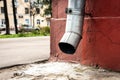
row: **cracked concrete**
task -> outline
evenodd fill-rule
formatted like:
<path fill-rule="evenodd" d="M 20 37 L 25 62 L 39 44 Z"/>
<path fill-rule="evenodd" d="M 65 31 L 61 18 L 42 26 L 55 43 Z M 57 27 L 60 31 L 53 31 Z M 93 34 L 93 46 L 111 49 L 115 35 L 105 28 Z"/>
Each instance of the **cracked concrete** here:
<path fill-rule="evenodd" d="M 0 80 L 120 80 L 120 75 L 119 77 L 120 73 L 119 72 L 115 72 L 109 71 L 102 69 L 97 69 L 93 67 L 84 66 L 79 64 L 74 63 L 58 62 L 39 62 L 41 63 L 36 63 L 27 65 L 17 66 L 13 67 L 0 70 L 0 78 L 1 78 Z"/>

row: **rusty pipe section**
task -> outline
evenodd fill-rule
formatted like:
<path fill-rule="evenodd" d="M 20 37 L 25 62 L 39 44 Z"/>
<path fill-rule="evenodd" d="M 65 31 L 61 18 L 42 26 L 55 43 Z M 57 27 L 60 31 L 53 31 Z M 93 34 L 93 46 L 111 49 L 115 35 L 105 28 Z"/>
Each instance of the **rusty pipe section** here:
<path fill-rule="evenodd" d="M 85 0 L 69 0 L 68 3 L 68 8 L 66 8 L 67 18 L 66 25 L 66 29 L 64 34 L 62 38 L 59 43 L 59 47 L 61 51 L 67 54 L 74 54 L 80 41 L 82 38 L 82 31 L 84 18 L 85 4 Z"/>

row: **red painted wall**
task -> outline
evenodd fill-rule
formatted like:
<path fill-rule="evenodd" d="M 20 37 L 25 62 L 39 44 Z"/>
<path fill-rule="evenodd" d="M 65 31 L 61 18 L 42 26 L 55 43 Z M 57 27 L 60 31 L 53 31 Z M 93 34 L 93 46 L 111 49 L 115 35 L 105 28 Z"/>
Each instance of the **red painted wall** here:
<path fill-rule="evenodd" d="M 120 71 L 120 9 L 119 4 L 120 6 L 120 0 L 86 0 L 86 5 L 85 12 L 92 15 L 86 15 L 84 21 L 83 34 L 83 38 L 80 43 L 75 54 L 73 55 L 69 55 L 61 52 L 58 46 L 58 43 L 62 37 L 65 31 L 66 18 L 65 9 L 67 6 L 67 0 L 52 0 L 52 9 L 53 15 L 51 21 L 51 60 L 62 60 L 66 61 L 79 62 L 86 65 L 99 66 L 107 69 L 111 69 L 116 71 Z"/>

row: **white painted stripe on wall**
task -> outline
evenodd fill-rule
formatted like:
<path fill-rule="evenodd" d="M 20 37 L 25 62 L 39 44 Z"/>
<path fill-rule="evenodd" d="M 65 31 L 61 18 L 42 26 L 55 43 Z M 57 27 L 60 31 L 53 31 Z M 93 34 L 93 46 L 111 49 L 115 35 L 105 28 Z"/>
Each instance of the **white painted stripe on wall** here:
<path fill-rule="evenodd" d="M 120 19 L 120 16 L 116 17 L 86 17 L 83 19 Z M 68 18 L 51 18 L 51 20 L 66 20 Z"/>
<path fill-rule="evenodd" d="M 51 20 L 66 20 L 66 18 L 51 18 Z"/>
<path fill-rule="evenodd" d="M 120 16 L 116 17 L 85 17 L 85 19 L 120 19 Z"/>

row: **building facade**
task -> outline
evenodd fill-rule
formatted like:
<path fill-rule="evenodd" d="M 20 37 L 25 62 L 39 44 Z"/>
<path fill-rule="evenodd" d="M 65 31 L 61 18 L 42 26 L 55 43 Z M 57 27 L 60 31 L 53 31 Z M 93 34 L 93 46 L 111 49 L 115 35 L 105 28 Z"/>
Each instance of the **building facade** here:
<path fill-rule="evenodd" d="M 29 25 L 34 27 L 41 26 L 39 27 L 48 26 L 50 25 L 50 23 L 47 19 L 46 21 L 46 17 L 43 17 L 39 14 L 45 9 L 43 9 L 39 7 L 36 9 L 36 12 L 34 16 L 32 15 L 30 15 L 30 13 L 33 9 L 30 8 L 30 1 L 32 0 L 15 0 L 16 11 L 17 21 L 18 27 L 21 27 L 23 25 Z M 7 0 L 8 14 L 9 18 L 10 28 L 14 28 L 14 22 L 13 13 L 12 0 Z M 5 27 L 5 22 L 4 13 L 4 9 L 3 0 L 0 0 L 0 27 Z"/>

